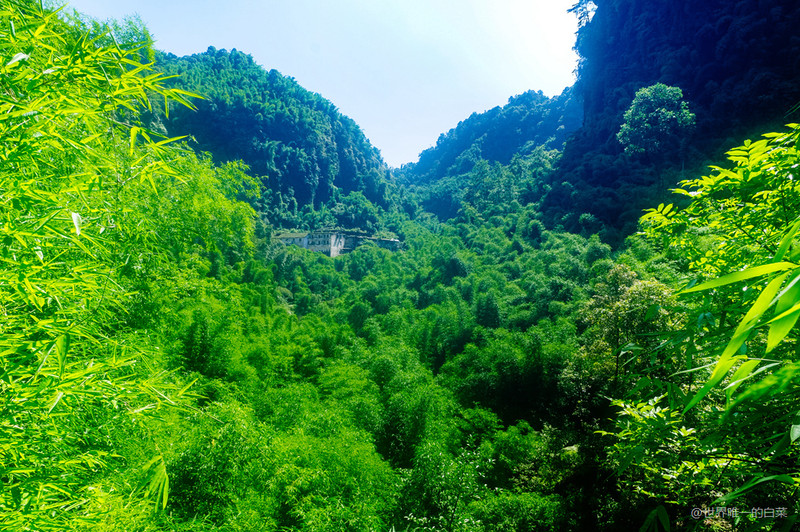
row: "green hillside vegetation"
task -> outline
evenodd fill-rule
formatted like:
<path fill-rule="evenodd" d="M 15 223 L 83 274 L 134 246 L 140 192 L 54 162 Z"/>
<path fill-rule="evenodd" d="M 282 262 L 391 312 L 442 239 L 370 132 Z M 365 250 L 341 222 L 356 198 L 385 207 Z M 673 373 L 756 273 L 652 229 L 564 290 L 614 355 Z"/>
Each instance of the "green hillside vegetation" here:
<path fill-rule="evenodd" d="M 633 0 L 578 0 L 572 9 L 581 21 L 575 46 L 580 58 L 574 90 L 583 97 L 584 125 L 567 143 L 557 171 L 548 182 L 549 189 L 541 207 L 549 223 L 560 224 L 567 230 L 580 231 L 580 214 L 590 214 L 605 224 L 608 242 L 620 242 L 634 230 L 642 210 L 666 200 L 665 191 L 687 177 L 704 173 L 708 164 L 718 164 L 726 151 L 740 144 L 744 138 L 754 138 L 798 119 L 786 115 L 800 99 L 797 77 L 800 42 L 795 29 L 800 13 L 800 5 L 791 0 L 760 1 L 756 0 L 710 0 L 701 4 L 692 1 L 644 2 Z M 679 88 L 692 113 L 696 114 L 696 126 L 683 154 L 670 157 L 623 156 L 623 148 L 616 137 L 637 91 L 659 83 Z"/>
<path fill-rule="evenodd" d="M 417 162 L 404 165 L 397 174 L 398 181 L 409 186 L 416 201 L 428 211 L 443 219 L 449 219 L 456 215 L 467 190 L 472 186 L 472 192 L 482 194 L 487 175 L 491 173 L 492 188 L 503 189 L 487 201 L 498 206 L 517 200 L 527 203 L 537 200 L 541 192 L 536 187 L 542 183 L 544 174 L 550 170 L 567 137 L 581 126 L 582 112 L 579 99 L 569 87 L 559 96 L 550 99 L 539 92 L 532 91 L 510 98 L 508 104 L 479 114 L 475 113 L 439 138 L 435 146 L 422 152 Z"/>
<path fill-rule="evenodd" d="M 387 168 L 377 149 L 371 145 L 355 122 L 340 113 L 330 101 L 301 87 L 297 82 L 275 70 L 267 71 L 253 61 L 251 56 L 235 50 L 218 50 L 211 47 L 205 53 L 179 58 L 171 54 L 158 54 L 159 69 L 177 77 L 170 81 L 174 87 L 186 89 L 200 94 L 205 98 L 195 103 L 197 110 L 174 105 L 167 117 L 160 113 L 155 119 L 172 136 L 191 135 L 195 150 L 211 153 L 217 162 L 242 161 L 249 166 L 252 174 L 263 179 L 264 189 L 258 208 L 276 225 L 314 225 L 304 213 L 335 208 L 349 193 L 359 193 L 380 208 L 388 207 L 391 186 Z"/>
<path fill-rule="evenodd" d="M 336 531 L 791 530 L 799 513 L 797 331 L 800 308 L 798 125 L 747 140 L 704 173 L 686 174 L 674 205 L 653 203 L 634 236 L 576 204 L 569 213 L 554 215 L 552 200 L 577 145 L 597 132 L 582 130 L 560 150 L 571 111 L 571 90 L 554 99 L 527 92 L 502 109 L 474 116 L 443 137 L 434 149 L 393 178 L 358 129 L 329 103 L 276 72 L 262 71 L 246 54 L 213 50 L 183 60 L 152 51 L 146 29 L 133 22 L 104 27 L 24 0 L 0 0 L 0 213 L 2 246 L 0 276 L 0 482 L 0 530 Z M 626 145 L 676 165 L 683 146 L 690 153 L 691 114 L 701 112 L 680 88 L 652 83 L 629 95 L 612 135 L 621 166 Z M 397 253 L 367 244 L 337 258 L 274 242 L 271 225 L 284 228 L 338 225 L 395 233 L 405 241 Z M 646 107 L 654 99 L 674 104 L 663 113 Z M 227 145 L 212 129 L 239 135 Z M 184 127 L 195 139 L 167 137 Z M 664 118 L 654 134 L 652 116 Z"/>
<path fill-rule="evenodd" d="M 418 162 L 405 165 L 403 169 L 409 180 L 424 183 L 467 172 L 480 160 L 508 165 L 515 156 L 524 156 L 540 145 L 550 149 L 559 149 L 569 135 L 581 126 L 581 108 L 572 89 L 568 88 L 558 97 L 548 98 L 541 93 L 532 91 L 510 98 L 508 104 L 479 114 L 475 113 L 445 134 L 440 135 L 435 147 L 429 148 L 421 153 Z"/>

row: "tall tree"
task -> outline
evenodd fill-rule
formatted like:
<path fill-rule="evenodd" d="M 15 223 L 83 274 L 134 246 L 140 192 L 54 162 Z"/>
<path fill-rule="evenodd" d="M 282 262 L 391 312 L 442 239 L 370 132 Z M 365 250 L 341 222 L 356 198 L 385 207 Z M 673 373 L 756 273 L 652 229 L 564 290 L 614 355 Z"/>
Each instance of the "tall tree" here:
<path fill-rule="evenodd" d="M 662 83 L 658 83 L 638 90 L 629 108 L 624 114 L 624 121 L 617 136 L 627 154 L 643 154 L 647 156 L 665 155 L 676 149 L 683 154 L 695 125 L 695 115 L 691 112 L 680 88 L 668 86 Z"/>

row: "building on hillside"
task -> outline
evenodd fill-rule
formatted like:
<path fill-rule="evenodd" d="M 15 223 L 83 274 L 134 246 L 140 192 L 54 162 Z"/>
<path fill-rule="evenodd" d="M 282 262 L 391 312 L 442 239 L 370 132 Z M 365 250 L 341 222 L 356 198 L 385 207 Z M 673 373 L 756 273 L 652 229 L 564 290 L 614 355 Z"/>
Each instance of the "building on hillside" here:
<path fill-rule="evenodd" d="M 280 241 L 287 245 L 296 245 L 304 248 L 308 248 L 308 232 L 285 232 L 274 236 Z"/>
<path fill-rule="evenodd" d="M 307 245 L 303 247 L 310 250 L 323 253 L 331 257 L 335 257 L 341 254 L 352 250 L 352 246 L 348 249 L 347 242 L 347 238 L 343 234 L 333 231 L 320 231 L 308 233 L 307 239 Z"/>
<path fill-rule="evenodd" d="M 371 242 L 382 248 L 397 252 L 401 246 L 400 240 L 371 237 L 359 232 L 340 230 L 322 230 L 313 232 L 287 232 L 274 234 L 274 239 L 288 245 L 295 245 L 309 250 L 323 253 L 331 257 L 335 257 L 349 252 L 360 245 Z"/>

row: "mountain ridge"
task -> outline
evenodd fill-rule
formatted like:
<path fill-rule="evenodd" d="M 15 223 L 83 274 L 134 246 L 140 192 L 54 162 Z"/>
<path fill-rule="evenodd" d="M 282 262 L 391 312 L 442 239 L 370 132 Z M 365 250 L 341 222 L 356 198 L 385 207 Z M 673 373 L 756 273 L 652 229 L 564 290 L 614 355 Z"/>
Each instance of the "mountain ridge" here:
<path fill-rule="evenodd" d="M 251 56 L 234 49 L 230 51 L 211 47 L 205 52 L 182 57 L 161 53 L 158 58 L 159 68 L 178 77 L 172 82 L 176 85 L 190 87 L 207 98 L 197 103 L 198 111 L 188 111 L 178 108 L 172 110 L 163 123 L 171 136 L 190 134 L 195 139 L 198 150 L 211 152 L 220 161 L 242 159 L 255 175 L 266 176 L 265 187 L 276 195 L 272 200 L 277 203 L 287 203 L 294 199 L 300 206 L 308 204 L 318 206 L 340 193 L 362 191 L 373 202 L 382 205 L 386 200 L 380 188 L 386 178 L 388 169 L 377 148 L 373 147 L 355 122 L 339 112 L 335 105 L 320 95 L 303 88 L 297 81 L 274 70 L 267 70 L 257 64 Z"/>

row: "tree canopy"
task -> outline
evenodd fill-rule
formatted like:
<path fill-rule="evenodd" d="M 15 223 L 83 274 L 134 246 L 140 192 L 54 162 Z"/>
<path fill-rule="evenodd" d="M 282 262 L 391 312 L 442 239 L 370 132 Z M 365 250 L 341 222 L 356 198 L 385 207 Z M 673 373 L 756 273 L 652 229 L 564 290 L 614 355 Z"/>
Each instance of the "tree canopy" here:
<path fill-rule="evenodd" d="M 662 154 L 677 151 L 688 144 L 690 135 L 695 125 L 695 116 L 689 109 L 688 104 L 684 101 L 681 89 L 677 87 L 669 87 L 661 83 L 638 90 L 630 106 L 623 116 L 624 121 L 617 136 L 627 154 Z"/>

